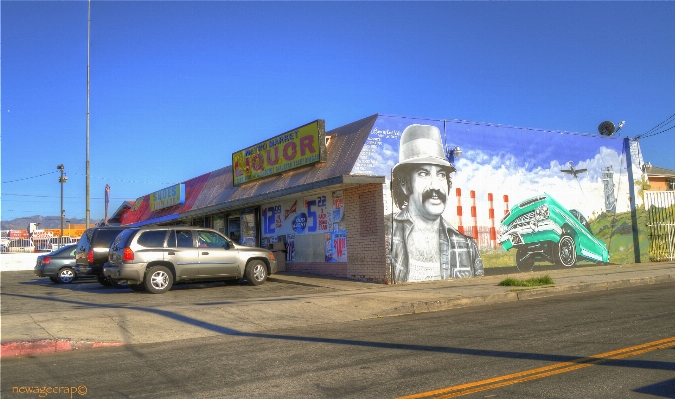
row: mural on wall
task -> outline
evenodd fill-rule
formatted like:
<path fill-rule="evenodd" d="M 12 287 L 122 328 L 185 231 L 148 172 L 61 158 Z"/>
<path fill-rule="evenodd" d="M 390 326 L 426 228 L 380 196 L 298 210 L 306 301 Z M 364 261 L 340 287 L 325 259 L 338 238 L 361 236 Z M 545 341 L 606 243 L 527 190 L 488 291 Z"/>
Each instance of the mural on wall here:
<path fill-rule="evenodd" d="M 434 120 L 392 116 L 379 116 L 351 173 L 384 176 L 387 181 L 384 188 L 386 245 L 395 282 L 475 276 L 483 274 L 483 267 L 514 266 L 530 270 L 538 261 L 568 266 L 580 263 L 633 262 L 632 251 L 629 184 L 625 144 L 625 139 L 601 136 L 521 128 L 452 120 Z M 641 161 L 637 142 L 627 142 L 631 156 L 633 177 L 639 179 Z"/>
<path fill-rule="evenodd" d="M 516 249 L 515 262 L 519 268 L 531 269 L 536 261 L 543 260 L 563 266 L 573 266 L 577 261 L 577 248 L 580 249 L 579 258 L 598 263 L 607 263 L 609 259 L 609 254 L 605 244 L 593 235 L 590 225 L 585 217 L 577 210 L 567 210 L 551 196 L 545 193 L 518 203 L 504 218 L 501 223 L 498 241 L 506 251 L 512 248 Z"/>
<path fill-rule="evenodd" d="M 335 191 L 302 197 L 298 197 L 278 203 L 273 203 L 263 206 L 261 211 L 263 224 L 262 242 L 267 244 L 282 241 L 286 244 L 286 261 L 296 261 L 296 242 L 310 235 L 320 235 L 325 244 L 321 257 L 322 261 L 329 262 L 347 262 L 346 232 L 342 226 L 344 218 L 344 191 Z M 300 251 L 309 250 L 314 248 L 301 248 Z"/>

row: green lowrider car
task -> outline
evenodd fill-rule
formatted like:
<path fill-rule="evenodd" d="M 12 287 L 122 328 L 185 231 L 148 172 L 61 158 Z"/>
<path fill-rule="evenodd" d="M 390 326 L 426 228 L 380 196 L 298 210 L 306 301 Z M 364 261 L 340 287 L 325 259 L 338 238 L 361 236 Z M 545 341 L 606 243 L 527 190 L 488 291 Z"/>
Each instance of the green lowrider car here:
<path fill-rule="evenodd" d="M 604 243 L 593 235 L 589 224 L 585 217 L 576 210 L 567 210 L 548 194 L 544 193 L 521 202 L 512 208 L 508 214 L 501 220 L 498 241 L 506 251 L 516 247 L 516 265 L 520 268 L 531 268 L 535 261 L 544 260 L 564 266 L 573 266 L 579 258 L 598 263 L 607 263 L 609 259 L 609 253 Z"/>

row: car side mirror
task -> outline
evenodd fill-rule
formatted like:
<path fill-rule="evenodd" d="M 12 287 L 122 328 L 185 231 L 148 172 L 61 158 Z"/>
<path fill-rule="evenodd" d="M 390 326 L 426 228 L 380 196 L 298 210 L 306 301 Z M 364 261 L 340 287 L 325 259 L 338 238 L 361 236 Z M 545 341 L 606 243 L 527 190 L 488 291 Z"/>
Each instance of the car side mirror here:
<path fill-rule="evenodd" d="M 230 246 L 228 242 L 224 242 L 223 247 L 223 248 L 227 250 L 230 249 Z"/>

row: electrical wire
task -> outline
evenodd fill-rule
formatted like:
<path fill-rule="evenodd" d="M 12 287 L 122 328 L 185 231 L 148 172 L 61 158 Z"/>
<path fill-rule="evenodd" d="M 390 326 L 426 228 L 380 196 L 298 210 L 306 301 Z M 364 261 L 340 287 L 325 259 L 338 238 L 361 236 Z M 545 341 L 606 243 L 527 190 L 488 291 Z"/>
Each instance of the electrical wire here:
<path fill-rule="evenodd" d="M 119 179 L 112 179 L 104 177 L 91 176 L 89 177 L 110 181 L 124 182 L 131 183 L 153 184 L 164 185 L 171 185 L 174 183 L 157 182 L 143 181 L 139 181 Z M 17 182 L 31 179 L 35 178 L 49 175 L 59 173 L 58 171 L 53 171 L 55 172 L 51 172 L 29 177 L 7 181 L 3 181 L 2 184 Z M 81 176 L 85 176 L 87 175 L 75 172 L 69 172 L 72 176 L 72 174 Z"/>
<path fill-rule="evenodd" d="M 638 136 L 638 138 L 646 138 L 650 137 L 663 133 L 672 129 L 675 128 L 675 125 L 668 128 L 658 132 L 646 135 Z"/>
<path fill-rule="evenodd" d="M 674 127 L 671 127 L 665 130 L 655 133 L 651 133 L 665 126 L 671 122 L 675 118 L 675 114 L 673 114 L 665 120 L 661 122 L 646 132 L 642 134 L 637 136 L 636 139 L 653 136 L 664 132 L 673 128 Z"/>
<path fill-rule="evenodd" d="M 61 198 L 60 196 L 35 195 L 23 194 L 3 193 L 0 197 L 5 196 L 19 196 L 23 197 L 42 198 Z M 83 197 L 71 196 L 65 196 L 62 198 L 66 199 L 83 199 Z M 124 198 L 112 197 L 109 199 L 122 200 L 126 200 L 129 198 Z M 104 199 L 104 197 L 90 197 L 93 199 Z"/>
<path fill-rule="evenodd" d="M 129 180 L 119 179 L 112 179 L 103 177 L 91 176 L 89 177 L 100 179 L 111 181 L 124 182 L 133 183 L 154 184 L 167 185 L 171 185 L 175 183 L 158 182 L 140 181 Z M 79 173 L 73 172 L 70 173 L 73 174 L 82 176 L 86 176 L 87 175 Z"/>
<path fill-rule="evenodd" d="M 53 171 L 55 172 L 51 172 L 35 176 L 18 179 L 9 181 L 3 181 L 2 184 L 11 183 L 26 180 L 44 176 L 53 174 L 58 173 L 60 173 L 57 171 Z"/>

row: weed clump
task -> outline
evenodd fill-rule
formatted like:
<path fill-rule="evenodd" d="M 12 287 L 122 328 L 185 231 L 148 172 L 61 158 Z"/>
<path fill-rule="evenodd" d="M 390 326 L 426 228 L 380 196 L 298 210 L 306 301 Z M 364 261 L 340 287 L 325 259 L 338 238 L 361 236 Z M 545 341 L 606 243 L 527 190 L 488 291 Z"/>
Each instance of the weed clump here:
<path fill-rule="evenodd" d="M 535 286 L 550 285 L 554 284 L 552 278 L 548 275 L 543 275 L 545 276 L 535 277 L 525 280 L 520 279 L 508 278 L 502 281 L 497 285 L 501 286 L 515 286 L 530 287 Z"/>

